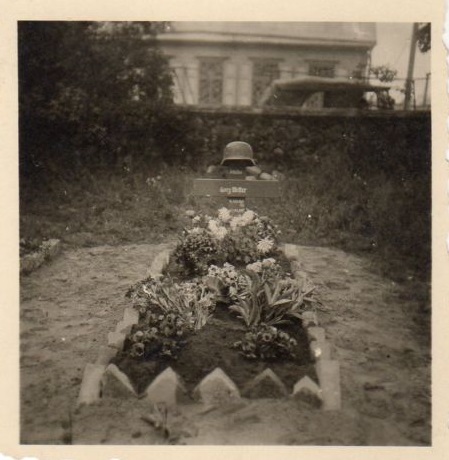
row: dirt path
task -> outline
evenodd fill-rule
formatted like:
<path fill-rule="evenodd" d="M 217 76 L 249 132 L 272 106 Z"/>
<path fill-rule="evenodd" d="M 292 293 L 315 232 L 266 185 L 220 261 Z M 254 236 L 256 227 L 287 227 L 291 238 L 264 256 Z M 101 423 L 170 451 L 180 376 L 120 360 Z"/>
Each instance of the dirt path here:
<path fill-rule="evenodd" d="M 243 402 L 205 413 L 196 405 L 182 407 L 182 412 L 170 415 L 171 430 L 176 442 L 187 444 L 411 445 L 425 445 L 430 443 L 430 342 L 427 325 L 417 320 L 421 301 L 403 287 L 370 272 L 366 261 L 340 251 L 322 248 L 299 247 L 303 268 L 317 285 L 325 307 L 319 315 L 341 365 L 343 410 L 333 413 L 319 411 L 298 402 L 284 401 Z M 128 303 L 124 295 L 130 285 L 144 277 L 152 258 L 166 245 L 130 245 L 115 247 L 107 246 L 66 251 L 51 263 L 21 280 L 21 443 L 56 444 L 70 441 L 88 443 L 154 444 L 167 442 L 140 418 L 150 409 L 140 401 L 127 401 L 84 409 L 78 416 L 78 431 L 74 433 L 69 422 L 77 396 L 84 366 L 97 358 L 97 345 L 105 345 L 107 333 L 115 327 Z"/>
<path fill-rule="evenodd" d="M 83 371 L 86 363 L 95 361 L 98 351 L 97 345 L 107 345 L 107 333 L 112 330 L 123 315 L 123 310 L 128 304 L 125 294 L 130 285 L 144 277 L 152 259 L 165 245 L 131 245 L 124 247 L 114 247 L 106 246 L 65 252 L 49 264 L 21 280 L 21 340 L 20 344 L 21 358 L 21 403 L 22 443 L 49 443 L 60 442 L 63 431 L 61 424 L 67 421 L 77 397 Z"/>

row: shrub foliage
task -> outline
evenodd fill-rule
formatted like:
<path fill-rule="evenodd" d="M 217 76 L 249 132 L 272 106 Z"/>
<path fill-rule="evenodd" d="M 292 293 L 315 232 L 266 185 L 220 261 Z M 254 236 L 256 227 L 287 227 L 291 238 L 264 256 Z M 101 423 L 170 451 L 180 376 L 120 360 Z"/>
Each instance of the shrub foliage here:
<path fill-rule="evenodd" d="M 167 158 L 184 155 L 185 147 L 183 141 L 183 126 L 172 110 L 172 79 L 167 59 L 158 49 L 155 34 L 164 30 L 165 23 L 141 22 L 102 23 L 98 22 L 61 22 L 27 21 L 18 23 L 19 59 L 20 163 L 22 176 L 29 176 L 43 169 L 60 168 L 64 172 L 72 170 L 82 172 L 81 166 L 104 166 L 108 168 L 131 158 L 146 162 L 157 161 L 162 154 Z"/>

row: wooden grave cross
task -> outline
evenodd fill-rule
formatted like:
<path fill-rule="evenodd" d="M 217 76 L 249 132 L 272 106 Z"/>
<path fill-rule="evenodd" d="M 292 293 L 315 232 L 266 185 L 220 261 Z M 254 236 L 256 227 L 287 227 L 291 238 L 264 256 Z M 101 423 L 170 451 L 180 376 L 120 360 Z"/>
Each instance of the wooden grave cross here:
<path fill-rule="evenodd" d="M 220 197 L 226 197 L 228 200 L 228 208 L 237 211 L 244 211 L 246 207 L 245 198 L 275 198 L 281 196 L 280 184 L 278 180 L 259 180 L 255 179 L 249 180 L 245 179 L 245 164 L 240 168 L 238 164 L 234 164 L 228 171 L 225 178 L 218 179 L 214 178 L 203 178 L 195 179 L 193 185 L 193 196 Z"/>

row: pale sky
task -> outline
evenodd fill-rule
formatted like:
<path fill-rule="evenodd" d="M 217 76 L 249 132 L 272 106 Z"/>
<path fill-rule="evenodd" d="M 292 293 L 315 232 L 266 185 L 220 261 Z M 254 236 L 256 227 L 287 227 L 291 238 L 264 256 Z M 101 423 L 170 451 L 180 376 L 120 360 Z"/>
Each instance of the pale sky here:
<path fill-rule="evenodd" d="M 399 79 L 406 79 L 410 49 L 410 45 L 413 23 L 377 23 L 377 45 L 373 48 L 372 55 L 372 66 L 385 65 L 398 71 L 397 80 L 392 83 L 392 87 L 404 87 L 404 81 Z M 415 86 L 417 105 L 422 103 L 426 75 L 430 70 L 430 50 L 426 53 L 421 53 L 417 48 L 415 57 L 414 78 L 416 79 Z M 396 99 L 400 99 L 400 95 L 396 91 L 392 91 L 392 96 Z M 429 86 L 428 100 L 430 101 L 430 79 Z M 422 81 L 417 79 L 422 77 Z"/>

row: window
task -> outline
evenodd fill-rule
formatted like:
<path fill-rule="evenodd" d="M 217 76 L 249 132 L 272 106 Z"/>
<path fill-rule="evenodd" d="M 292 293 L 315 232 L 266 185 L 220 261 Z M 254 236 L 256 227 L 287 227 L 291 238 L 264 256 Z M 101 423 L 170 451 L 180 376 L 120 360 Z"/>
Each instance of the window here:
<path fill-rule="evenodd" d="M 352 78 L 357 79 L 361 79 L 363 78 L 363 74 L 362 69 L 356 68 L 358 69 L 353 70 L 352 73 Z"/>
<path fill-rule="evenodd" d="M 257 103 L 266 89 L 272 82 L 274 80 L 280 78 L 279 66 L 278 61 L 271 59 L 253 59 L 252 86 L 252 99 L 253 103 Z"/>
<path fill-rule="evenodd" d="M 324 93 L 322 92 L 317 92 L 312 94 L 311 94 L 302 105 L 303 108 L 314 109 L 322 108 L 324 104 Z"/>
<path fill-rule="evenodd" d="M 309 62 L 309 76 L 315 76 L 331 78 L 335 76 L 335 62 L 317 61 Z"/>
<path fill-rule="evenodd" d="M 222 105 L 223 83 L 223 60 L 219 58 L 203 58 L 200 60 L 199 81 L 199 104 L 210 105 Z"/>

